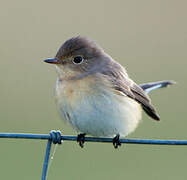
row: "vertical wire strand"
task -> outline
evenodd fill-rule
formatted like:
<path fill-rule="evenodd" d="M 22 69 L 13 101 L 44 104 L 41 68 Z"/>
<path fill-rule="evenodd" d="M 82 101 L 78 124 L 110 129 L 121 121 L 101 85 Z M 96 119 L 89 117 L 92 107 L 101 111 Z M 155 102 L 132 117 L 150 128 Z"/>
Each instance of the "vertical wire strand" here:
<path fill-rule="evenodd" d="M 41 180 L 46 180 L 47 177 L 47 173 L 49 161 L 50 153 L 51 151 L 52 141 L 49 139 L 47 143 L 45 155 L 44 161 L 43 165 L 42 176 Z"/>

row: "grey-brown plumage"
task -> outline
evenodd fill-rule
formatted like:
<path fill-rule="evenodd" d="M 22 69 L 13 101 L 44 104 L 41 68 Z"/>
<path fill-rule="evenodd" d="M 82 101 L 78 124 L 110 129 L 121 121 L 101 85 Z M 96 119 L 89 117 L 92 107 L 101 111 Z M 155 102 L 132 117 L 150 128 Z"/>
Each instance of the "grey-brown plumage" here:
<path fill-rule="evenodd" d="M 142 88 L 135 83 L 130 79 L 125 71 L 125 69 L 118 63 L 114 61 L 113 61 L 109 63 L 109 64 L 106 71 L 101 71 L 103 74 L 107 75 L 110 80 L 113 84 L 115 89 L 121 92 L 135 100 L 142 105 L 142 107 L 147 114 L 151 117 L 156 120 L 158 120 L 160 119 L 155 109 L 151 103 L 151 101 L 149 97 Z"/>
<path fill-rule="evenodd" d="M 75 130 L 82 133 L 78 135 L 77 140 L 82 148 L 83 147 L 85 135 L 90 135 L 98 137 L 113 137 L 113 144 L 115 148 L 121 145 L 119 137 L 125 137 L 135 130 L 142 117 L 142 108 L 151 117 L 156 120 L 160 119 L 147 94 L 152 90 L 167 86 L 174 83 L 171 81 L 166 81 L 143 84 L 139 86 L 134 81 L 129 78 L 125 68 L 115 61 L 100 47 L 93 41 L 84 37 L 78 36 L 68 40 L 61 46 L 56 55 L 55 58 L 49 58 L 44 61 L 55 65 L 58 73 L 58 77 L 56 82 L 55 95 L 55 100 L 61 116 L 63 120 L 69 122 Z"/>
<path fill-rule="evenodd" d="M 83 63 L 78 66 L 76 66 L 75 71 L 81 71 L 81 74 L 76 75 L 76 77 L 72 77 L 72 79 L 79 79 L 83 78 L 92 74 L 100 73 L 100 74 L 105 76 L 111 83 L 112 84 L 114 89 L 127 96 L 133 99 L 139 103 L 140 103 L 145 112 L 151 117 L 156 120 L 160 119 L 155 109 L 151 103 L 150 99 L 143 89 L 131 80 L 126 72 L 125 68 L 115 61 L 108 55 L 104 52 L 102 48 L 98 46 L 95 42 L 89 39 L 84 37 L 79 36 L 68 40 L 63 44 L 57 53 L 56 58 L 64 63 L 68 63 L 69 62 L 65 60 L 69 58 L 67 57 L 74 57 L 78 55 L 84 56 L 83 57 L 86 63 Z M 73 66 L 70 68 L 74 68 Z"/>
<path fill-rule="evenodd" d="M 103 49 L 96 44 L 95 42 L 90 39 L 85 37 L 77 36 L 78 37 L 74 37 L 68 40 L 61 46 L 56 55 L 56 57 L 60 59 L 64 59 L 65 57 L 69 57 L 73 55 L 84 55 L 85 60 L 86 59 L 91 58 L 98 56 L 99 56 L 103 53 Z"/>

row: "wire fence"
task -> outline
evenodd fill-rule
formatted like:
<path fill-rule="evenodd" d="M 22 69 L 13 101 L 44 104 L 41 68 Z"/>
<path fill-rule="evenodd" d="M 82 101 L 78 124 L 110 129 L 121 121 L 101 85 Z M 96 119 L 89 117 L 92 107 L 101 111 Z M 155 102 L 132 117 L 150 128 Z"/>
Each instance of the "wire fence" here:
<path fill-rule="evenodd" d="M 77 136 L 73 136 L 61 135 L 61 133 L 62 132 L 53 130 L 49 133 L 51 134 L 33 134 L 13 133 L 0 133 L 0 138 L 6 138 L 25 139 L 33 139 L 44 140 L 48 140 L 47 143 L 44 160 L 42 174 L 41 180 L 46 180 L 48 167 L 52 144 L 62 144 L 63 141 L 77 141 Z M 187 145 L 187 140 L 172 140 L 146 139 L 120 139 L 121 144 L 122 143 L 131 144 L 136 144 L 163 145 Z M 94 142 L 109 143 L 113 143 L 113 139 L 111 138 L 103 138 L 89 137 L 85 137 L 85 142 Z"/>
<path fill-rule="evenodd" d="M 0 133 L 0 138 L 7 138 L 26 139 L 33 139 L 44 140 L 48 140 L 47 143 L 44 160 L 42 174 L 41 180 L 46 180 L 49 161 L 51 150 L 52 143 L 55 144 L 62 144 L 63 141 L 77 141 L 77 137 L 73 136 L 61 135 L 61 132 L 52 130 L 49 134 L 33 134 L 13 133 Z M 162 140 L 144 139 L 120 139 L 120 143 L 133 144 L 144 144 L 163 145 L 187 145 L 187 140 Z M 143 90 L 147 93 L 160 88 L 166 87 L 175 83 L 176 82 L 170 81 L 161 81 L 159 82 L 148 83 L 142 84 L 140 85 Z M 96 142 L 109 143 L 113 143 L 113 139 L 111 138 L 105 138 L 89 137 L 85 137 L 85 142 Z"/>

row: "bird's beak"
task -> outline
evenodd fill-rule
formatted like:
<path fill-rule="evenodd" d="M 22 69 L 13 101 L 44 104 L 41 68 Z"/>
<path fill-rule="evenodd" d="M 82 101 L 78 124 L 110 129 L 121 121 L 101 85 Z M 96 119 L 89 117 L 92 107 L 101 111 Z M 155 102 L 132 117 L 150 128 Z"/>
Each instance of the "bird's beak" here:
<path fill-rule="evenodd" d="M 54 58 L 47 58 L 49 59 L 45 59 L 44 62 L 52 64 L 60 64 L 60 61 L 58 59 Z"/>

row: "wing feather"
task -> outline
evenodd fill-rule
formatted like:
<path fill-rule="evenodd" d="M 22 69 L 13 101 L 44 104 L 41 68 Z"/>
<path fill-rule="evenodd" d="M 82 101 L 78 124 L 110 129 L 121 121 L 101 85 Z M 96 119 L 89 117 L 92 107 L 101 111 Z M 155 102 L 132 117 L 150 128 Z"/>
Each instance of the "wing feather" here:
<path fill-rule="evenodd" d="M 133 99 L 139 103 L 140 103 L 144 111 L 151 117 L 155 120 L 160 120 L 160 118 L 155 109 L 151 103 L 151 101 L 149 97 L 142 88 L 135 83 L 129 78 L 127 73 L 126 72 L 125 68 L 124 68 L 118 63 L 112 60 L 104 67 L 106 68 L 101 71 L 101 73 L 111 82 L 114 89 L 120 92 L 120 94 L 123 94 Z"/>

